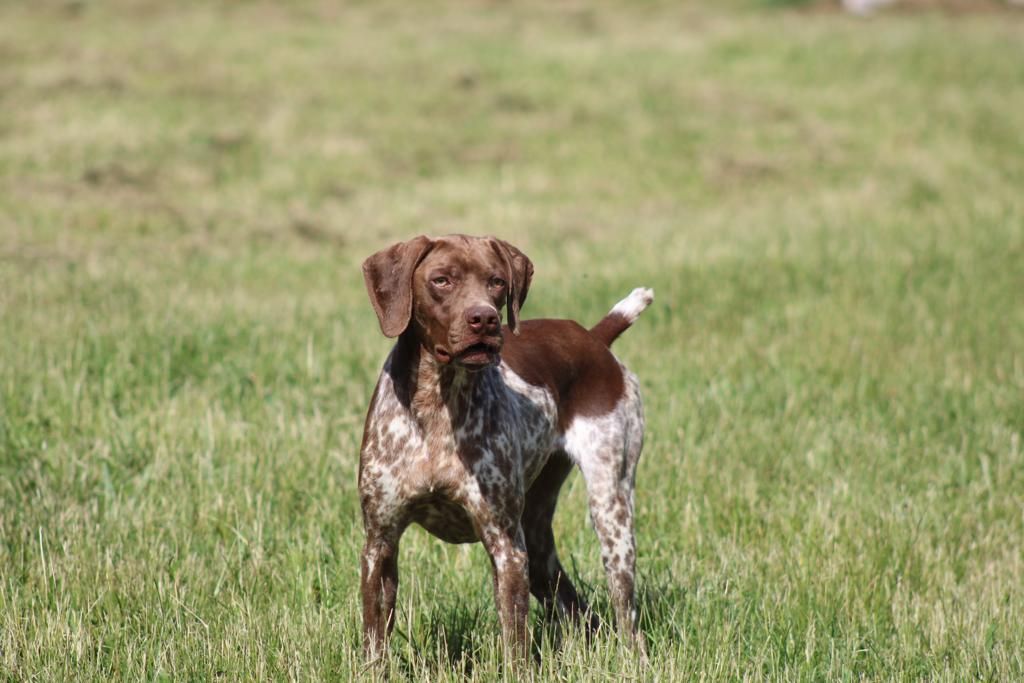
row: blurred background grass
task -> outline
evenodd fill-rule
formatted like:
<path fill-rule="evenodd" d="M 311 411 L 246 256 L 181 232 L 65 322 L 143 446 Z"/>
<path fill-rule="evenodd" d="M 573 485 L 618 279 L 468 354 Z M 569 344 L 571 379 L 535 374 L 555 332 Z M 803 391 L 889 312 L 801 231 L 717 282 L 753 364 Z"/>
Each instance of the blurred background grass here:
<path fill-rule="evenodd" d="M 569 632 L 559 647 L 541 630 L 542 678 L 1016 678 L 1022 676 L 1024 501 L 1020 436 L 1024 418 L 1024 135 L 1024 22 L 993 3 L 906 3 L 864 21 L 826 3 L 785 9 L 772 2 L 431 3 L 77 3 L 0 5 L 0 668 L 9 679 L 347 678 L 366 675 L 358 653 L 357 552 L 363 536 L 353 487 L 363 412 L 388 344 L 379 334 L 358 273 L 361 258 L 393 241 L 421 233 L 482 232 L 510 239 L 534 258 L 537 274 L 526 313 L 594 321 L 634 285 L 654 286 L 658 301 L 615 349 L 643 379 L 650 430 L 638 490 L 641 588 L 653 662 L 645 672 L 609 637 L 588 645 Z M 403 545 L 403 583 L 392 675 L 425 680 L 502 677 L 487 563 L 480 548 L 447 546 L 411 531 Z M 602 575 L 579 481 L 564 491 L 555 533 L 574 574 L 607 616 Z"/>

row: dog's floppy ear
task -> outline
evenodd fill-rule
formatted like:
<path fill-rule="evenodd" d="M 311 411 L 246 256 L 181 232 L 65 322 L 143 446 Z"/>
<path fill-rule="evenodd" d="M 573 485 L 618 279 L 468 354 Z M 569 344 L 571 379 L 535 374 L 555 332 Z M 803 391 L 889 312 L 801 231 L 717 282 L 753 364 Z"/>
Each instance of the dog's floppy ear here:
<path fill-rule="evenodd" d="M 390 338 L 397 337 L 406 329 L 410 321 L 412 312 L 412 282 L 413 274 L 417 266 L 431 248 L 433 241 L 425 236 L 420 236 L 407 241 L 395 244 L 372 255 L 363 262 L 362 269 L 367 290 L 384 335 Z"/>
<path fill-rule="evenodd" d="M 533 264 L 525 254 L 515 247 L 503 240 L 492 238 L 492 245 L 504 262 L 509 275 L 507 293 L 508 326 L 514 334 L 519 334 L 519 316 L 520 310 L 526 299 L 534 271 Z"/>

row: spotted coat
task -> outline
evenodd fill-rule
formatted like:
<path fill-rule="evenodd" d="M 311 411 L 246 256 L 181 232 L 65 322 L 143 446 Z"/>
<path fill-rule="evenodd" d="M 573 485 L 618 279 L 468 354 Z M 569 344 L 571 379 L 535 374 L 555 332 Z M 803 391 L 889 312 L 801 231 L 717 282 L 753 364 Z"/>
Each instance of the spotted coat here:
<path fill-rule="evenodd" d="M 642 649 L 635 606 L 634 478 L 643 440 L 643 414 L 637 378 L 610 353 L 609 344 L 634 321 L 654 297 L 649 289 L 636 289 L 590 331 L 569 320 L 517 320 L 532 277 L 532 266 L 523 253 L 498 239 L 452 236 L 438 239 L 418 238 L 373 255 L 364 265 L 368 291 L 385 333 L 398 339 L 383 368 L 368 411 L 361 451 L 359 489 L 367 539 L 362 558 L 362 587 L 365 649 L 372 658 L 380 653 L 393 624 L 398 582 L 397 557 L 401 533 L 414 522 L 448 543 L 482 542 L 492 561 L 496 602 L 506 643 L 520 655 L 526 652 L 528 596 L 532 592 L 550 616 L 566 615 L 594 630 L 599 623 L 569 580 L 557 556 L 551 526 L 559 489 L 574 465 L 582 471 L 619 628 Z M 497 316 L 506 303 L 510 327 L 500 328 Z"/>

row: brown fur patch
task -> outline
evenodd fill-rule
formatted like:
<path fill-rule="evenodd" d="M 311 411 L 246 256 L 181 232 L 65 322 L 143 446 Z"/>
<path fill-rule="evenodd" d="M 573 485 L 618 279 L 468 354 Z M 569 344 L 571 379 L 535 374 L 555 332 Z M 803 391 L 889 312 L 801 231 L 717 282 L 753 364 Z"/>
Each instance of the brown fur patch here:
<path fill-rule="evenodd" d="M 568 320 L 538 319 L 523 321 L 519 336 L 507 335 L 502 357 L 516 373 L 532 384 L 547 387 L 555 396 L 559 412 L 559 428 L 566 429 L 574 417 L 600 415 L 609 412 L 624 393 L 624 382 L 621 368 L 609 349 L 576 322 Z"/>

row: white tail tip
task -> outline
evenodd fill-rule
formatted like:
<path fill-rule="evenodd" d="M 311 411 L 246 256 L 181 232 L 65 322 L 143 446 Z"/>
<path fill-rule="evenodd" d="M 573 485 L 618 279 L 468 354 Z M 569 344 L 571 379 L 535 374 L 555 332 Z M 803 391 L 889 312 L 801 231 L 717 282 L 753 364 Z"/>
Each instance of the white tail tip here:
<path fill-rule="evenodd" d="M 633 290 L 627 297 L 620 301 L 611 309 L 610 314 L 615 314 L 623 316 L 631 325 L 639 316 L 653 301 L 654 297 L 653 289 L 640 287 Z"/>

